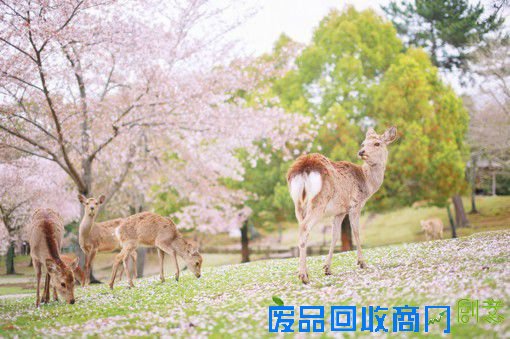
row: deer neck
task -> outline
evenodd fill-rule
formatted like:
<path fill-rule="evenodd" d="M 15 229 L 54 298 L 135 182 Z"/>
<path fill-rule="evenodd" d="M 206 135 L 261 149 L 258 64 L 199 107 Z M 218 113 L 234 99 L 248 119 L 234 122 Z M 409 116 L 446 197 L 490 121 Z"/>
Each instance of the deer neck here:
<path fill-rule="evenodd" d="M 380 187 L 383 183 L 386 164 L 387 163 L 373 164 L 364 163 L 362 167 L 363 171 L 365 175 L 366 182 L 369 193 L 370 196 L 374 194 Z"/>
<path fill-rule="evenodd" d="M 79 237 L 80 243 L 84 240 L 88 239 L 93 226 L 95 221 L 95 216 L 91 216 L 85 213 L 79 227 Z"/>
<path fill-rule="evenodd" d="M 188 255 L 186 250 L 187 248 L 187 242 L 182 237 L 178 236 L 172 241 L 171 246 L 176 252 L 179 256 L 184 257 L 185 257 Z"/>

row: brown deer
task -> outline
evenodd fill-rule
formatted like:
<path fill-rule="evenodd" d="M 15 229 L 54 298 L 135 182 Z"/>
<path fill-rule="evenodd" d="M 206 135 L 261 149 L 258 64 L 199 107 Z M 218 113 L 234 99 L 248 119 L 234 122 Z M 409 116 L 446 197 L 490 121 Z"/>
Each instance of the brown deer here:
<path fill-rule="evenodd" d="M 179 277 L 179 269 L 176 256 L 178 255 L 183 258 L 191 272 L 198 278 L 201 276 L 202 257 L 199 253 L 197 248 L 188 241 L 182 237 L 181 233 L 177 230 L 176 226 L 170 219 L 151 212 L 142 212 L 126 218 L 116 230 L 116 235 L 122 247 L 121 251 L 116 257 L 112 269 L 112 273 L 109 285 L 111 289 L 113 289 L 118 267 L 122 261 L 130 287 L 135 287 L 128 269 L 126 259 L 140 246 L 153 247 L 157 247 L 160 261 L 160 279 L 164 283 L 164 275 L 163 268 L 165 252 L 173 255 L 177 266 L 176 281 Z"/>
<path fill-rule="evenodd" d="M 443 237 L 443 232 L 444 226 L 442 220 L 438 218 L 430 218 L 432 219 L 422 220 L 420 222 L 421 226 L 425 233 L 426 239 L 428 242 L 429 240 L 442 239 Z"/>
<path fill-rule="evenodd" d="M 30 243 L 32 262 L 37 275 L 36 307 L 40 307 L 40 302 L 48 303 L 50 296 L 50 287 L 53 287 L 54 296 L 57 300 L 57 293 L 70 304 L 75 304 L 74 291 L 74 277 L 72 269 L 61 260 L 60 252 L 60 248 L 64 231 L 63 221 L 59 214 L 50 209 L 39 209 L 34 212 L 30 225 Z M 42 300 L 40 298 L 40 285 L 43 265 L 47 271 L 46 276 L 44 290 Z M 73 265 L 78 264 L 75 261 Z"/>
<path fill-rule="evenodd" d="M 102 195 L 98 198 L 87 198 L 82 195 L 78 195 L 79 201 L 84 205 L 84 215 L 79 227 L 79 243 L 82 250 L 85 254 L 85 264 L 84 268 L 85 274 L 85 278 L 82 282 L 82 286 L 89 285 L 90 281 L 90 273 L 93 260 L 98 252 L 111 252 L 120 249 L 120 244 L 115 234 L 115 230 L 120 224 L 123 219 L 119 218 L 103 222 L 96 223 L 95 221 L 99 208 L 104 202 L 106 196 Z M 133 263 L 136 276 L 136 251 L 131 256 Z"/>
<path fill-rule="evenodd" d="M 74 258 L 70 256 L 66 255 L 61 255 L 61 260 L 69 267 L 73 270 L 73 273 L 75 278 L 82 286 L 85 279 L 85 272 L 80 268 L 79 264 L 79 260 L 78 258 Z"/>
<path fill-rule="evenodd" d="M 366 264 L 363 259 L 359 235 L 359 220 L 361 211 L 367 201 L 380 187 L 383 181 L 388 154 L 386 146 L 396 139 L 397 131 L 395 127 L 391 127 L 382 135 L 378 135 L 372 128 L 368 129 L 366 136 L 358 155 L 365 163 L 361 166 L 343 161 L 335 162 L 320 154 L 312 154 L 300 156 L 289 169 L 287 176 L 290 194 L 295 206 L 295 212 L 299 225 L 299 277 L 304 284 L 309 282 L 308 271 L 306 265 L 306 252 L 308 236 L 311 230 L 316 224 L 328 222 L 333 218 L 332 236 L 330 248 L 324 267 L 325 275 L 331 275 L 331 261 L 337 239 L 340 235 L 342 220 L 348 214 L 356 245 L 358 262 L 361 268 L 365 268 Z"/>

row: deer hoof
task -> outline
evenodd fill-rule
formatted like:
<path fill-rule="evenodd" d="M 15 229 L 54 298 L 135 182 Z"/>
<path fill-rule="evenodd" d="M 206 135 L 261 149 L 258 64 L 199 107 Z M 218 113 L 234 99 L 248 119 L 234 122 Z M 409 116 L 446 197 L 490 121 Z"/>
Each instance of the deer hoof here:
<path fill-rule="evenodd" d="M 161 283 L 164 283 L 165 282 L 165 278 L 161 276 L 160 279 Z"/>
<path fill-rule="evenodd" d="M 301 280 L 303 284 L 308 284 L 310 280 L 309 281 L 308 273 L 306 272 L 304 273 L 300 273 L 299 275 L 299 279 Z"/>
<path fill-rule="evenodd" d="M 332 274 L 331 270 L 330 265 L 324 265 L 324 271 L 325 275 L 332 275 Z"/>
<path fill-rule="evenodd" d="M 175 275 L 175 279 L 178 283 L 179 279 L 179 275 Z"/>
<path fill-rule="evenodd" d="M 114 284 L 113 286 L 113 284 L 109 284 L 109 287 L 112 291 L 113 289 Z"/>
<path fill-rule="evenodd" d="M 358 265 L 361 266 L 359 267 L 363 269 L 367 268 L 367 264 L 362 260 L 358 260 Z"/>

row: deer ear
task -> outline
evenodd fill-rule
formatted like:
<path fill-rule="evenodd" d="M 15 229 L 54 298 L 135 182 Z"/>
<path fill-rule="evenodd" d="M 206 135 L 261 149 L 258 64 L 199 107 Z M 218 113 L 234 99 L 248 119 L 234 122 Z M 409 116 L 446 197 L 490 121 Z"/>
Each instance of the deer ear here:
<path fill-rule="evenodd" d="M 369 127 L 367 130 L 366 134 L 366 138 L 370 137 L 371 136 L 377 136 L 377 134 L 374 129 L 375 128 Z"/>
<path fill-rule="evenodd" d="M 99 203 L 102 204 L 104 203 L 105 199 L 105 195 L 101 195 L 99 198 Z"/>
<path fill-rule="evenodd" d="M 78 194 L 78 198 L 81 203 L 84 204 L 85 204 L 86 200 L 87 200 L 86 197 L 81 194 Z"/>
<path fill-rule="evenodd" d="M 77 269 L 79 266 L 79 258 L 75 258 L 75 259 L 71 264 L 71 268 L 73 271 Z"/>
<path fill-rule="evenodd" d="M 397 136 L 397 128 L 393 126 L 388 129 L 385 132 L 382 136 L 383 141 L 387 144 L 389 144 L 396 140 Z"/>
<path fill-rule="evenodd" d="M 58 266 L 54 260 L 50 258 L 47 258 L 46 261 L 46 266 L 48 273 L 57 273 L 58 269 Z"/>

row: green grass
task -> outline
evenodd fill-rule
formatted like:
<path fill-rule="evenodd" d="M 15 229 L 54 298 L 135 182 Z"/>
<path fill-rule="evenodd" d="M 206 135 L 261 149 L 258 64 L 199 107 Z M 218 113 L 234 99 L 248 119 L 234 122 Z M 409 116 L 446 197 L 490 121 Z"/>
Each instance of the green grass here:
<path fill-rule="evenodd" d="M 459 298 L 483 299 L 492 298 L 508 302 L 510 293 L 508 284 L 510 257 L 508 248 L 510 230 L 477 234 L 466 238 L 371 248 L 363 252 L 369 267 L 363 271 L 356 267 L 354 251 L 334 255 L 331 277 L 322 273 L 323 257 L 308 257 L 311 284 L 303 286 L 297 279 L 297 259 L 259 261 L 247 264 L 210 267 L 205 267 L 201 280 L 186 272 L 178 283 L 169 278 L 163 285 L 155 276 L 135 281 L 136 287 L 129 290 L 123 281 L 112 291 L 104 285 L 76 289 L 77 301 L 75 305 L 53 302 L 38 309 L 34 308 L 34 296 L 11 299 L 0 299 L 0 337 L 25 337 L 138 336 L 159 335 L 189 337 L 210 336 L 214 338 L 235 337 L 269 337 L 267 320 L 268 306 L 273 305 L 272 296 L 277 295 L 288 305 L 326 305 L 326 337 L 331 337 L 328 308 L 332 305 L 358 305 L 358 330 L 354 336 L 367 335 L 360 331 L 360 306 L 392 306 L 413 305 L 420 306 L 422 311 L 425 305 L 454 305 Z M 457 322 L 454 310 L 452 318 L 452 330 L 455 337 L 508 337 L 510 327 L 507 305 L 502 311 L 506 320 L 500 325 L 487 324 L 480 319 L 478 324 L 464 325 Z M 439 337 L 442 324 L 431 326 L 431 335 Z M 391 315 L 384 324 L 391 330 Z M 423 332 L 423 318 L 420 326 Z M 412 336 L 423 336 L 419 333 Z"/>

